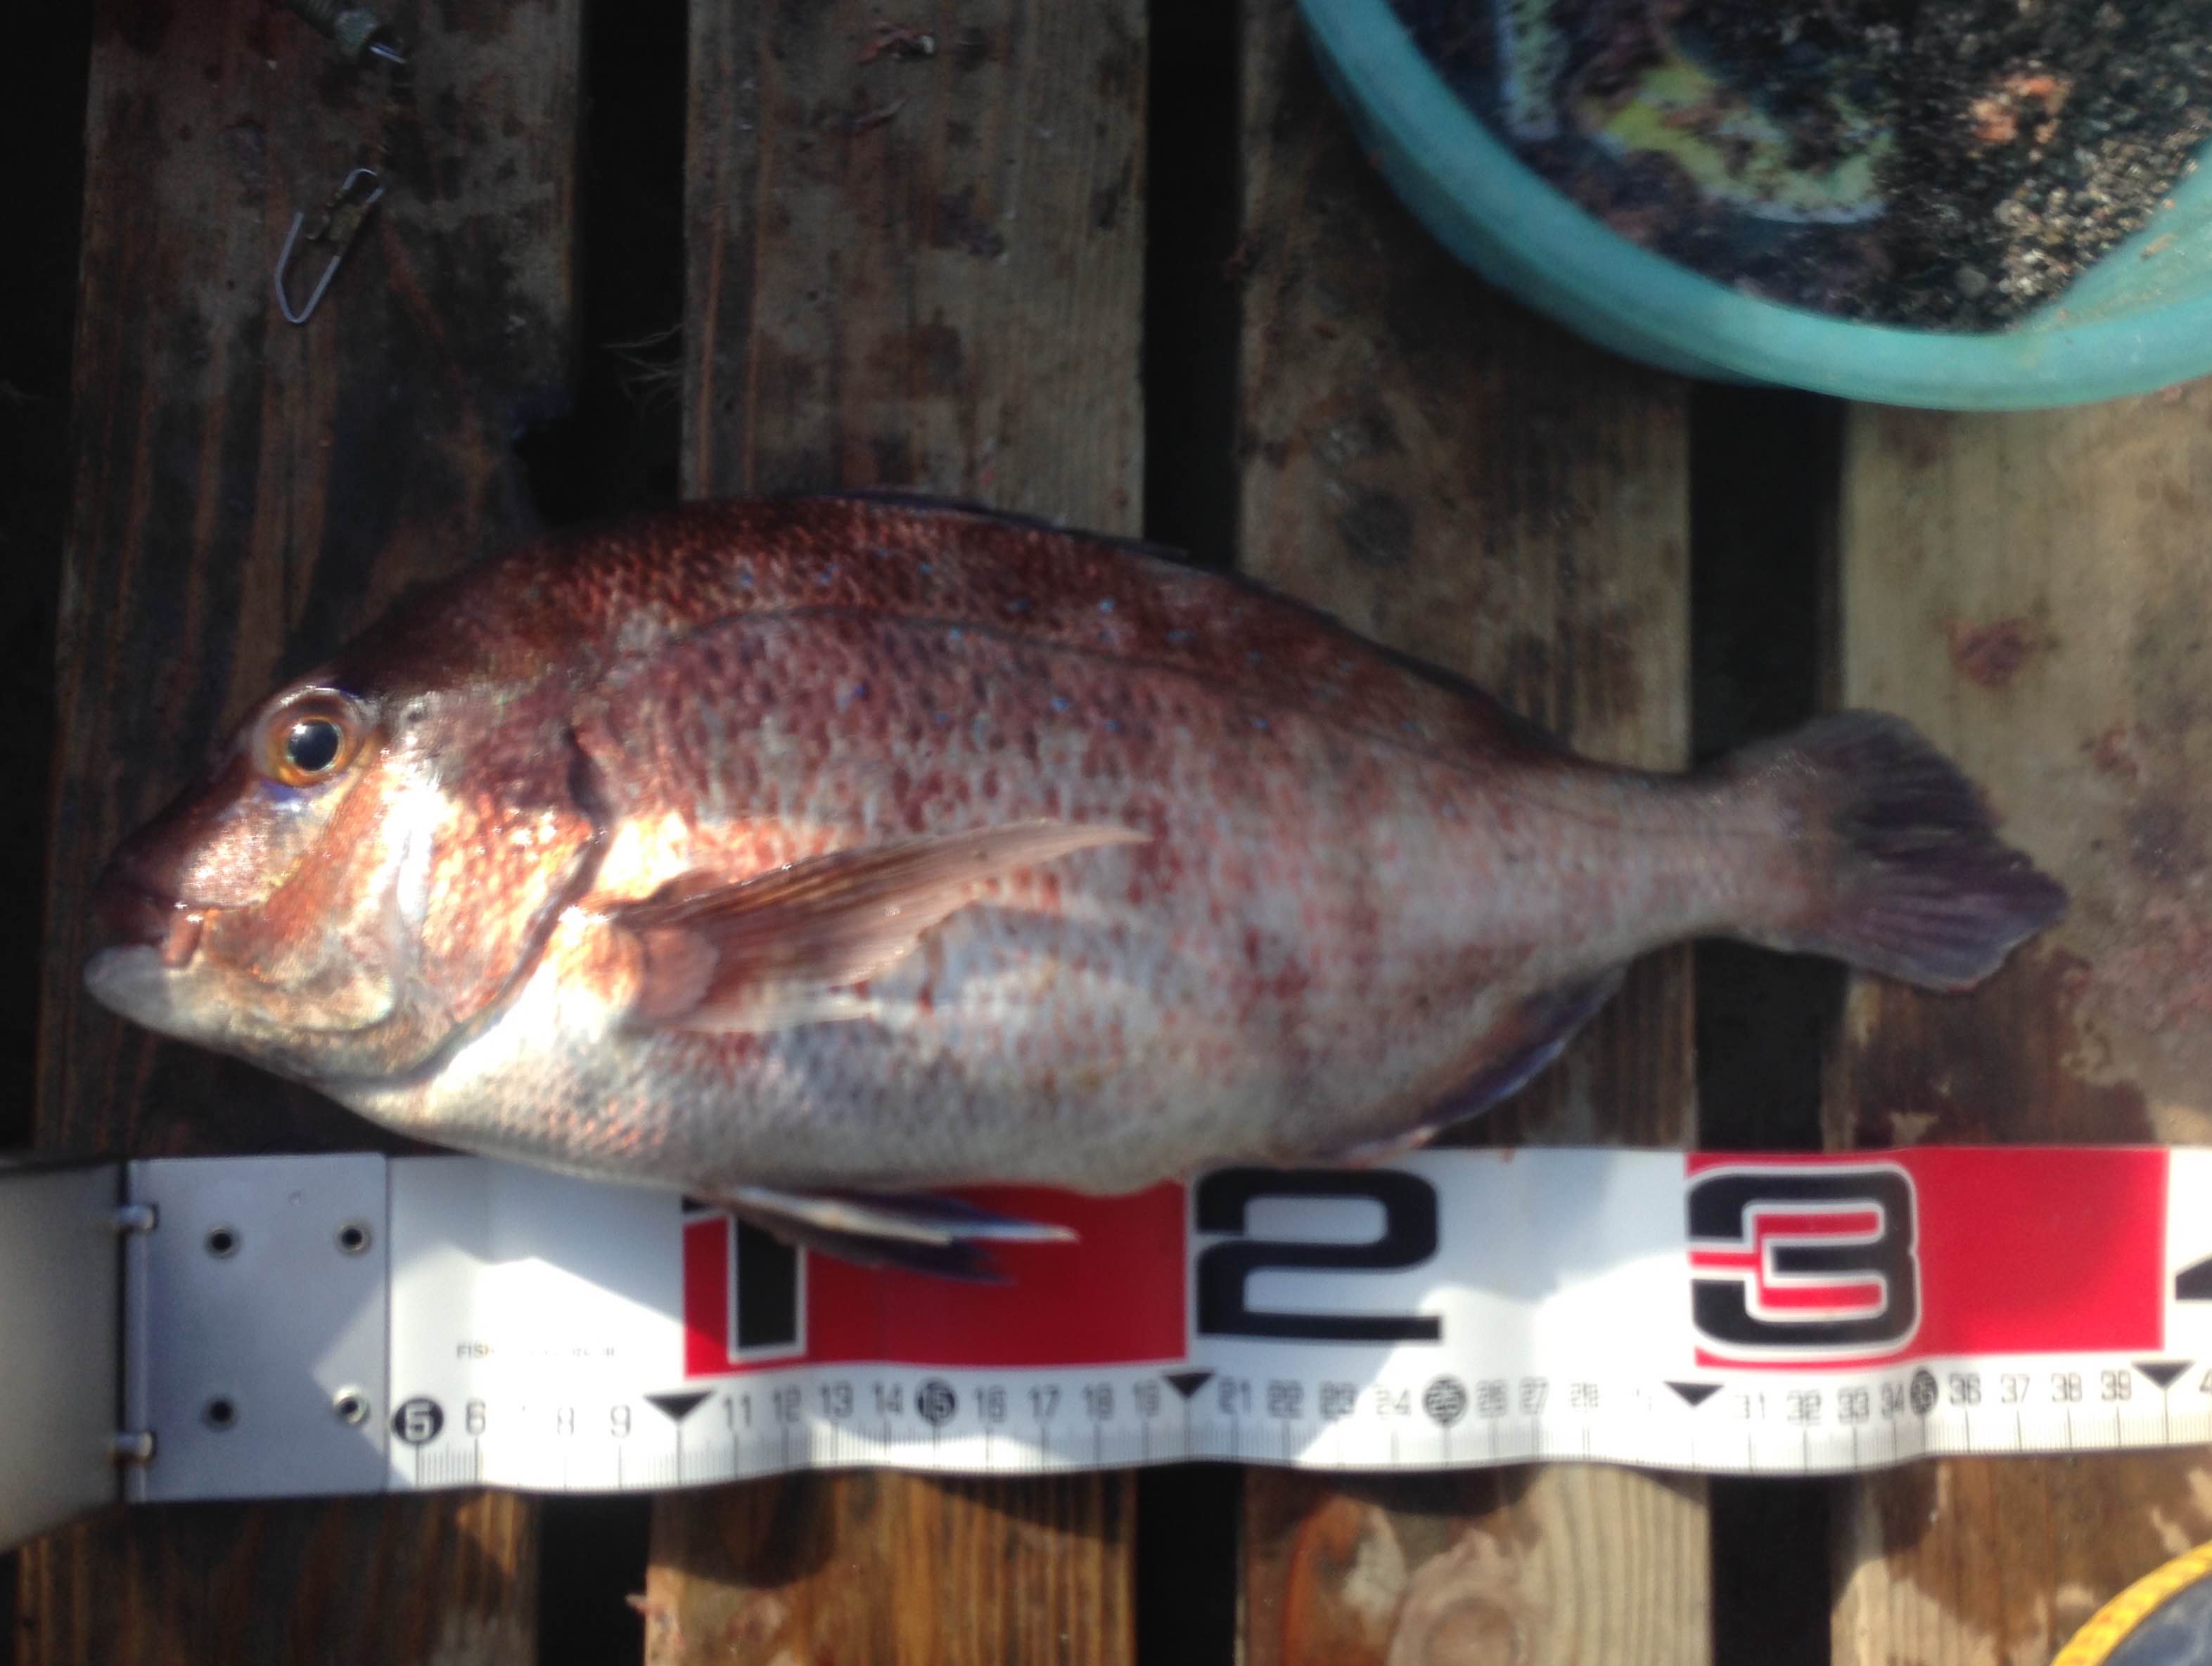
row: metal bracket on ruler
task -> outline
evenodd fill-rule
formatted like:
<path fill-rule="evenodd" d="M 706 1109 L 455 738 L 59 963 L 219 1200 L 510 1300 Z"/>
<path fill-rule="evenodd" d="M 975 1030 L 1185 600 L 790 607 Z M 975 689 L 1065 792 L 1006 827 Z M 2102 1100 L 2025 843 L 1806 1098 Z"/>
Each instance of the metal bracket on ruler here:
<path fill-rule="evenodd" d="M 386 1480 L 388 1226 L 386 1158 L 372 1155 L 146 1160 L 128 1164 L 129 1200 L 154 1210 L 155 1227 L 130 1238 L 125 1258 L 125 1429 L 150 1438 L 150 1456 L 131 1468 L 127 1494 L 134 1500 L 294 1496 L 380 1492 Z"/>

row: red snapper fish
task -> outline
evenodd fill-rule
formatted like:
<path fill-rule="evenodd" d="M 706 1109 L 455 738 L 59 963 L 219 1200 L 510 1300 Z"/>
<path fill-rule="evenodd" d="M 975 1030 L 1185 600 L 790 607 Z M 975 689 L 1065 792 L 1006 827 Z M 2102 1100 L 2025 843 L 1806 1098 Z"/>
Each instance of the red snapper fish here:
<path fill-rule="evenodd" d="M 93 994 L 136 1022 L 308 1084 L 376 1122 L 450 1147 L 710 1198 L 795 1240 L 867 1261 L 969 1272 L 989 1239 L 1050 1233 L 943 1197 L 941 1189 L 999 1182 L 1121 1192 L 1213 1164 L 1373 1158 L 1507 1096 L 1551 1061 L 1641 952 L 1704 933 L 1824 954 L 1929 988 L 1970 986 L 2064 909 L 2064 891 L 1996 836 L 1973 787 L 1899 719 L 1848 712 L 1686 775 L 1610 768 L 1571 755 L 1468 684 L 1377 648 L 1308 608 L 1143 547 L 957 506 L 863 496 L 702 503 L 536 543 L 423 593 L 247 718 L 204 779 L 114 855 L 101 894 L 118 939 L 88 964 Z"/>

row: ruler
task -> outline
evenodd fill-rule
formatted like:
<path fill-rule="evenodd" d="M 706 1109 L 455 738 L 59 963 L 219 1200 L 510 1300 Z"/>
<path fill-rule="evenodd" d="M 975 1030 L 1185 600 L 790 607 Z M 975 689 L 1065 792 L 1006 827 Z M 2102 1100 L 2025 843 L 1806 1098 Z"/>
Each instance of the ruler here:
<path fill-rule="evenodd" d="M 991 1207 L 1071 1227 L 1074 1243 L 1003 1246 L 1004 1283 L 981 1286 L 866 1270 L 803 1252 L 678 1197 L 468 1158 L 337 1157 L 144 1160 L 99 1174 L 9 1176 L 3 1183 L 74 1187 L 44 1231 L 82 1256 L 119 1244 L 121 1312 L 120 1367 L 118 1427 L 88 1429 L 82 1390 L 26 1402 L 19 1363 L 0 1373 L 0 1429 L 17 1446 L 98 1444 L 109 1487 L 143 1501 L 498 1487 L 551 1491 L 662 1490 L 805 1468 L 871 1465 L 1011 1474 L 1211 1459 L 1352 1470 L 1431 1469 L 1566 1459 L 1737 1474 L 1866 1470 L 1939 1453 L 2093 1452 L 2212 1441 L 2212 1152 L 2145 1148 L 1927 1148 L 1870 1155 L 1798 1158 L 1595 1149 L 1431 1152 L 1357 1170 L 1231 1168 L 1117 1199 L 1003 1189 L 970 1194 Z M 51 1300 L 52 1285 L 39 1324 L 94 1323 L 98 1302 Z"/>

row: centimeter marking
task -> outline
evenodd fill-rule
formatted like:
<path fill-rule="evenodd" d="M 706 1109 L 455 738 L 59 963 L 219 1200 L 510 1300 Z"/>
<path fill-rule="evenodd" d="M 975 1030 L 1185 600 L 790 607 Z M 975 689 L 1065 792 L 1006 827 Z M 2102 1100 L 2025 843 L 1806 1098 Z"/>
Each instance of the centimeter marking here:
<path fill-rule="evenodd" d="M 1359 1469 L 1463 1468 L 1555 1459 L 1630 1462 L 1714 1473 L 1837 1473 L 1886 1467 L 1929 1456 L 2149 1449 L 2212 1441 L 2212 1371 L 2201 1367 L 2163 1387 L 2127 1360 L 2068 1356 L 1946 1370 L 1929 1366 L 1784 1386 L 1732 1380 L 1691 1403 L 1668 1384 L 1520 1377 L 1465 1383 L 1451 1375 L 1357 1385 L 1328 1379 L 1213 1374 L 1187 1397 L 1159 1376 L 1127 1370 L 945 1376 L 884 1371 L 769 1373 L 678 1395 L 586 1402 L 487 1395 L 425 1419 L 421 1399 L 402 1403 L 394 1430 L 439 1424 L 437 1436 L 392 1442 L 394 1487 L 422 1489 L 478 1485 L 617 1492 L 697 1486 L 793 1470 L 871 1466 L 1018 1474 L 1214 1459 Z"/>

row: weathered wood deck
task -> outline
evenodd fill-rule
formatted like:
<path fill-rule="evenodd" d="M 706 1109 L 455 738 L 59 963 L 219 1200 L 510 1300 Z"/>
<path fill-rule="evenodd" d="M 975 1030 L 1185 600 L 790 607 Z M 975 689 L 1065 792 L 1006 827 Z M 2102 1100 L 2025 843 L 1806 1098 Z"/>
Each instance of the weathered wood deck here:
<path fill-rule="evenodd" d="M 941 0 L 932 8 L 690 0 L 586 9 L 578 0 L 455 0 L 391 8 L 411 66 L 358 72 L 267 0 L 97 0 L 66 480 L 43 488 L 71 530 L 18 556 L 60 566 L 35 1134 L 42 1145 L 141 1153 L 357 1146 L 375 1136 L 310 1095 L 119 1025 L 79 994 L 85 882 L 114 837 L 177 785 L 201 737 L 277 673 L 334 645 L 398 589 L 542 522 L 684 495 L 838 483 L 912 484 L 1201 549 L 1480 681 L 1597 756 L 1665 766 L 1704 752 L 1840 698 L 1904 711 L 1960 757 L 2078 902 L 2065 928 L 1966 1003 L 1838 982 L 1742 952 L 1658 957 L 1556 1071 L 1474 1134 L 1483 1141 L 1692 1143 L 1726 1145 L 2203 1138 L 2212 1065 L 2204 778 L 2212 761 L 2203 518 L 2212 451 L 2203 389 L 2058 417 L 1954 419 L 1711 392 L 1611 360 L 1505 303 L 1431 246 L 1372 176 L 1310 64 L 1288 0 Z M 2178 1547 L 2212 1536 L 2197 1453 L 2122 1460 L 1947 1462 L 1837 1485 L 1699 1481 L 1577 1465 L 1351 1486 L 1260 1470 L 978 1484 L 868 1475 L 762 1483 L 614 1505 L 505 1497 L 119 1511 L 27 1548 L 15 1559 L 14 1657 L 25 1663 L 658 1662 L 1545 1663 L 1547 1666 L 2008 1666 L 2045 1660 L 2089 1609 Z M 310 327 L 277 318 L 268 271 L 289 219 L 374 156 L 392 192 Z M 928 54 L 882 49 L 881 23 L 930 36 Z"/>

